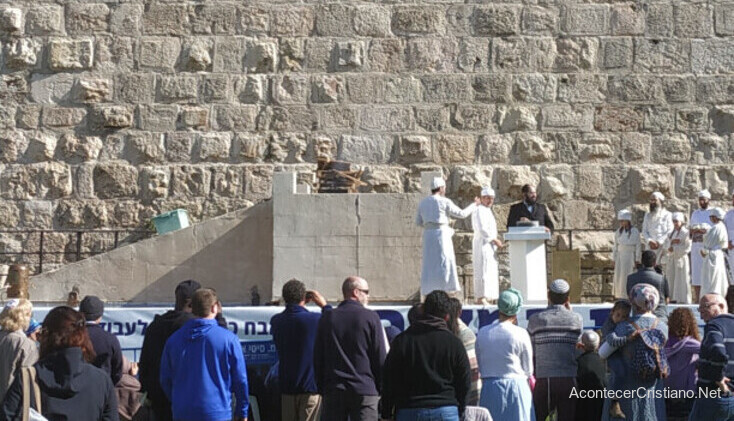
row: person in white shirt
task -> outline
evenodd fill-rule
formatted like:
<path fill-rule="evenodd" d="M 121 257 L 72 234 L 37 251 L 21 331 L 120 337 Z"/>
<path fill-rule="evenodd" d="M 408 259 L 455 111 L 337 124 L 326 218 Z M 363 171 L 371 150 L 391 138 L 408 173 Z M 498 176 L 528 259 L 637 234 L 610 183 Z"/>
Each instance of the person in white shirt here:
<path fill-rule="evenodd" d="M 616 299 L 623 299 L 627 297 L 626 287 L 628 275 L 634 272 L 640 261 L 641 251 L 641 240 L 639 230 L 631 225 L 632 213 L 627 210 L 623 210 L 618 213 L 618 219 L 620 222 L 620 228 L 615 231 L 615 239 L 613 251 L 613 259 L 615 263 L 614 269 L 613 286 L 613 294 Z"/>
<path fill-rule="evenodd" d="M 486 187 L 481 190 L 480 204 L 472 216 L 472 224 L 474 233 L 473 242 L 474 295 L 477 303 L 487 305 L 492 301 L 497 299 L 499 295 L 499 286 L 498 263 L 495 254 L 496 250 L 504 246 L 498 237 L 496 220 L 491 208 L 494 201 L 495 193 L 493 189 Z"/>
<path fill-rule="evenodd" d="M 530 421 L 535 419 L 530 383 L 533 373 L 533 351 L 529 333 L 524 329 L 517 326 L 517 315 L 523 304 L 521 293 L 515 289 L 511 288 L 501 293 L 498 300 L 499 322 L 484 327 L 479 330 L 475 346 L 479 369 L 482 380 L 482 390 L 480 400 L 480 406 L 487 408 L 494 420 Z"/>
<path fill-rule="evenodd" d="M 663 250 L 662 246 L 667 237 L 673 229 L 672 217 L 670 212 L 663 208 L 664 195 L 657 191 L 650 196 L 649 207 L 650 211 L 645 214 L 643 221 L 642 232 L 645 248 L 645 250 L 651 250 L 655 252 L 657 257 L 657 263 L 660 264 L 660 258 Z"/>
<path fill-rule="evenodd" d="M 478 197 L 469 206 L 462 210 L 449 199 L 445 197 L 445 181 L 440 177 L 436 177 L 432 180 L 431 189 L 432 195 L 421 200 L 419 204 L 416 219 L 416 224 L 423 228 L 422 246 L 421 295 L 425 296 L 435 290 L 442 290 L 448 292 L 455 292 L 461 290 L 459 282 L 452 238 L 454 231 L 449 225 L 449 217 L 460 218 L 465 218 L 471 215 L 475 210 L 480 201 Z"/>
<path fill-rule="evenodd" d="M 703 236 L 712 225 L 709 216 L 709 206 L 711 195 L 709 191 L 705 189 L 698 192 L 698 200 L 699 208 L 693 211 L 690 218 L 690 236 L 692 241 L 690 262 L 691 270 L 691 283 L 693 286 L 693 303 L 698 302 L 701 285 L 701 270 L 703 262 L 703 258 L 700 253 L 703 247 Z"/>
<path fill-rule="evenodd" d="M 722 221 L 724 217 L 724 211 L 717 207 L 710 210 L 710 219 L 713 225 L 704 236 L 703 241 L 703 248 L 700 252 L 700 256 L 704 257 L 701 270 L 701 295 L 716 293 L 722 296 L 726 296 L 729 283 L 727 277 L 727 271 L 724 258 L 724 250 L 726 250 L 729 242 L 726 229 Z"/>
<path fill-rule="evenodd" d="M 689 265 L 689 260 L 688 255 L 691 250 L 691 241 L 689 237 L 689 232 L 685 225 L 685 215 L 681 212 L 674 212 L 672 216 L 674 229 L 664 244 L 664 248 L 668 254 L 667 264 L 665 270 L 670 290 L 670 299 L 672 303 L 685 304 L 691 304 Z"/>
<path fill-rule="evenodd" d="M 734 279 L 734 250 L 734 229 L 734 207 L 725 213 L 724 222 L 727 229 L 728 240 L 729 240 L 727 249 L 728 259 L 728 267 L 730 275 L 730 279 Z M 732 191 L 732 205 L 734 205 L 734 191 Z"/>

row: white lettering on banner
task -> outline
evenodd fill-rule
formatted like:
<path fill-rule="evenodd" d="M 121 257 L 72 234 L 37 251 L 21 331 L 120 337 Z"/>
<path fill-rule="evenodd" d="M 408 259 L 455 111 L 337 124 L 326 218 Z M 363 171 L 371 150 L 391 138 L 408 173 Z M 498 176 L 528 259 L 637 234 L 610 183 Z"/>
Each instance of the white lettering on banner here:
<path fill-rule="evenodd" d="M 106 307 L 101 327 L 117 336 L 126 356 L 137 362 L 139 350 L 142 346 L 145 329 L 157 314 L 162 314 L 171 309 L 166 307 Z M 271 341 L 270 320 L 272 316 L 283 311 L 283 307 L 268 306 L 254 307 L 224 307 L 223 314 L 227 321 L 229 330 L 233 332 L 244 342 Z M 497 306 L 484 306 L 468 305 L 463 308 L 462 319 L 475 333 L 480 328 L 495 322 L 498 318 Z M 611 304 L 572 304 L 572 311 L 582 315 L 585 329 L 599 328 L 605 321 L 611 308 Z M 392 325 L 403 331 L 408 325 L 407 314 L 411 306 L 392 306 L 386 305 L 369 307 L 377 312 L 385 325 Z M 518 315 L 518 324 L 523 327 L 527 325 L 527 318 L 547 307 L 536 305 L 528 305 Z M 33 311 L 33 318 L 41 322 L 51 307 L 36 307 Z M 684 306 L 692 309 L 695 316 L 699 316 L 695 306 Z M 309 310 L 319 312 L 319 307 L 309 306 Z M 669 311 L 676 307 L 671 305 Z M 699 326 L 704 324 L 699 320 Z"/>

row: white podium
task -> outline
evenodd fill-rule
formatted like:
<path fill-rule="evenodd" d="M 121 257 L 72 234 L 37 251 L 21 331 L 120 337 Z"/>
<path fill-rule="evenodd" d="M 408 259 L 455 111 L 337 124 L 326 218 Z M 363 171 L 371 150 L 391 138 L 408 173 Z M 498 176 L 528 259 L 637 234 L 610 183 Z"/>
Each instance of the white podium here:
<path fill-rule="evenodd" d="M 510 227 L 504 238 L 509 244 L 510 270 L 511 286 L 521 292 L 525 303 L 530 304 L 547 304 L 547 274 L 545 241 L 551 238 L 550 233 L 546 232 L 543 226 L 522 226 L 520 227 Z"/>

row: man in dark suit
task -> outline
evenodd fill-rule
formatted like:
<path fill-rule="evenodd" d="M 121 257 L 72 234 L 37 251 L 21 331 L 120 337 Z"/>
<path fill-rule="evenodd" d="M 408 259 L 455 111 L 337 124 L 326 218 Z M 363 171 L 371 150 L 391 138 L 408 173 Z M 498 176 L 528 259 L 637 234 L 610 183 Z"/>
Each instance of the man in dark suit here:
<path fill-rule="evenodd" d="M 507 228 L 516 226 L 519 221 L 537 221 L 546 227 L 546 231 L 553 232 L 554 226 L 548 210 L 545 205 L 537 203 L 537 194 L 534 187 L 527 184 L 522 187 L 523 201 L 519 203 L 512 205 L 509 212 L 507 223 Z"/>
<path fill-rule="evenodd" d="M 647 250 L 642 253 L 641 259 L 642 267 L 637 271 L 631 274 L 627 278 L 627 283 L 626 288 L 628 295 L 634 286 L 638 284 L 644 283 L 652 285 L 658 290 L 660 297 L 660 302 L 654 313 L 657 317 L 667 318 L 667 304 L 669 301 L 669 288 L 668 283 L 664 276 L 655 270 L 655 265 L 657 257 L 655 252 L 651 250 Z"/>

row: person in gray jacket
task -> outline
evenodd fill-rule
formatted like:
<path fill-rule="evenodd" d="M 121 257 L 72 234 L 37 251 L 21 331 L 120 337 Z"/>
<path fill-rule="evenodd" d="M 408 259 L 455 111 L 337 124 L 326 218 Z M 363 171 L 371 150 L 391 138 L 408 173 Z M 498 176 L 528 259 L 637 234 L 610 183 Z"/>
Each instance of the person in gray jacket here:
<path fill-rule="evenodd" d="M 32 303 L 26 299 L 10 299 L 5 304 L 0 316 L 0 402 L 2 402 L 8 389 L 14 380 L 16 372 L 20 367 L 29 367 L 36 363 L 39 354 L 36 344 L 26 336 L 25 331 L 30 324 L 32 309 Z"/>
<path fill-rule="evenodd" d="M 656 256 L 655 252 L 648 250 L 643 252 L 641 258 L 642 268 L 628 276 L 626 288 L 628 296 L 636 284 L 649 284 L 655 287 L 659 293 L 660 299 L 658 306 L 653 312 L 657 317 L 667 320 L 667 304 L 669 301 L 669 286 L 666 278 L 655 270 Z"/>
<path fill-rule="evenodd" d="M 573 421 L 575 417 L 576 399 L 571 396 L 572 389 L 576 386 L 577 364 L 577 356 L 576 345 L 579 341 L 583 330 L 583 318 L 571 310 L 569 299 L 570 286 L 564 279 L 557 279 L 550 285 L 548 293 L 549 308 L 533 315 L 529 318 L 527 328 L 533 348 L 536 384 L 533 394 L 536 420 L 545 420 L 550 413 L 557 410 L 557 421 Z"/>

